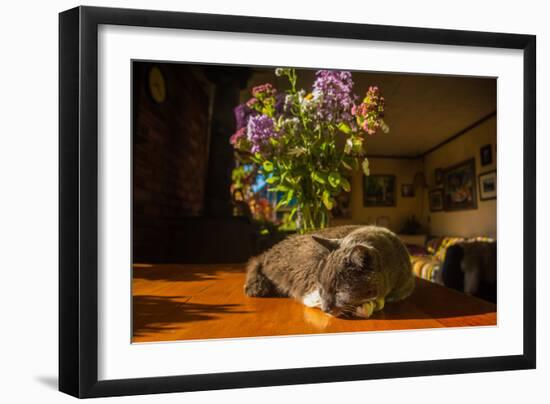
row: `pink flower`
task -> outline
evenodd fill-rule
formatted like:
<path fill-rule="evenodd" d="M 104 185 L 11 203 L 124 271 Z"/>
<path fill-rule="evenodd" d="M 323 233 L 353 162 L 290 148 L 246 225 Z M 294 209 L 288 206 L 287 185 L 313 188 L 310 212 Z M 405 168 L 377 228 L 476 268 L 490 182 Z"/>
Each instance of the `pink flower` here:
<path fill-rule="evenodd" d="M 238 141 L 246 136 L 246 127 L 242 127 L 230 137 L 230 142 L 232 145 L 236 145 Z"/>
<path fill-rule="evenodd" d="M 276 95 L 277 91 L 270 83 L 266 83 L 261 85 L 253 87 L 252 91 L 252 95 L 259 98 L 266 97 L 270 97 Z"/>
<path fill-rule="evenodd" d="M 250 108 L 252 108 L 258 103 L 258 99 L 254 98 L 249 99 L 246 103 L 246 106 Z"/>

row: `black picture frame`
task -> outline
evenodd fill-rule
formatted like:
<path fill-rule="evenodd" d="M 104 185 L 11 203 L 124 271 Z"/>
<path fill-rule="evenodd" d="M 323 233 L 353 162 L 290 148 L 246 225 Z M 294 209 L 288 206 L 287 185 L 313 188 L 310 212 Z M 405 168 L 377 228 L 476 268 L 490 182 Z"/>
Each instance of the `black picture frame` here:
<path fill-rule="evenodd" d="M 59 269 L 59 390 L 80 398 L 299 384 L 494 371 L 536 368 L 536 274 L 536 221 L 535 121 L 536 114 L 536 36 L 527 35 L 343 23 L 158 11 L 80 7 L 60 13 L 59 19 Z M 523 87 L 523 142 L 524 209 L 523 327 L 523 353 L 515 355 L 471 358 L 288 369 L 111 380 L 98 380 L 98 55 L 98 28 L 100 24 L 298 36 L 444 45 L 519 49 L 523 51 L 524 66 Z"/>
<path fill-rule="evenodd" d="M 493 170 L 478 174 L 478 179 L 479 193 L 480 201 L 485 201 L 497 199 L 497 183 L 496 170 Z M 483 178 L 491 175 L 494 174 L 494 196 L 485 196 L 485 192 L 486 192 L 483 188 Z"/>
<path fill-rule="evenodd" d="M 481 166 L 485 166 L 491 164 L 492 164 L 493 160 L 492 155 L 492 144 L 488 144 L 483 146 L 480 148 L 480 160 Z"/>

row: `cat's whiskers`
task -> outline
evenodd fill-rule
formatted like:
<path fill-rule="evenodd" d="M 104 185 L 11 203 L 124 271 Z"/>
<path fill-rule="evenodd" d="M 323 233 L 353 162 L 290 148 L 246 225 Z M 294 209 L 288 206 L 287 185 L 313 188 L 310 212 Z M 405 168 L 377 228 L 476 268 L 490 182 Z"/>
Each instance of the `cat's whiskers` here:
<path fill-rule="evenodd" d="M 342 307 L 341 306 L 341 311 L 340 313 L 342 317 L 354 317 L 355 315 L 356 306 L 350 305 L 346 305 Z"/>

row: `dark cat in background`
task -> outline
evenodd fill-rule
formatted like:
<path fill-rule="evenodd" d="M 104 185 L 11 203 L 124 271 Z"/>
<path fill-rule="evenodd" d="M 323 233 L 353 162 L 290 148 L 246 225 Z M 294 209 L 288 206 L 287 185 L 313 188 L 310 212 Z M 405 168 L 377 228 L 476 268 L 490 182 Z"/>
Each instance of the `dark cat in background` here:
<path fill-rule="evenodd" d="M 414 278 L 408 252 L 403 244 L 395 234 L 384 228 L 373 226 L 338 226 L 303 235 L 294 235 L 282 241 L 264 253 L 251 259 L 248 264 L 245 292 L 248 296 L 264 297 L 269 296 L 290 296 L 311 307 L 319 307 L 324 311 L 335 316 L 368 318 L 373 312 L 382 309 L 386 301 L 390 302 L 404 299 L 410 295 L 414 288 Z"/>

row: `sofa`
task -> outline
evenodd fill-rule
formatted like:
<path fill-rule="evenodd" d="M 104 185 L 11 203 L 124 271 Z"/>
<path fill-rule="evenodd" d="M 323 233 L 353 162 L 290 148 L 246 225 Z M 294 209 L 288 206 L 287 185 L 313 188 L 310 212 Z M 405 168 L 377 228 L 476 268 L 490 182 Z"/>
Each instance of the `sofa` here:
<path fill-rule="evenodd" d="M 413 271 L 417 277 L 490 301 L 496 303 L 496 262 L 497 258 L 496 241 L 489 237 L 475 237 L 469 238 L 444 236 L 442 237 L 431 237 L 422 245 L 417 237 L 415 241 L 408 237 L 401 238 L 409 250 Z"/>

